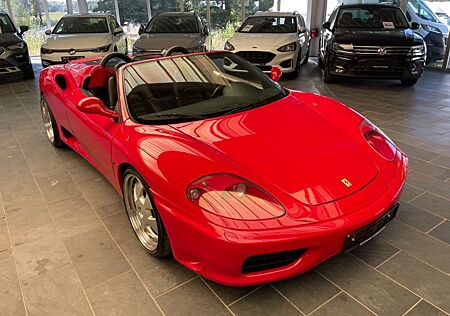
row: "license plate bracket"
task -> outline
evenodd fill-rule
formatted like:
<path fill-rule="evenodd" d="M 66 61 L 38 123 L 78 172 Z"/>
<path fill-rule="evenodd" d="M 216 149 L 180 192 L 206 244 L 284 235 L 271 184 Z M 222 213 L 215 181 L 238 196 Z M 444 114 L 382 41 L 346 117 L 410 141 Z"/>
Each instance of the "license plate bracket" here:
<path fill-rule="evenodd" d="M 84 56 L 64 56 L 62 57 L 61 58 L 62 62 L 66 63 L 74 60 L 85 58 Z"/>
<path fill-rule="evenodd" d="M 367 242 L 373 238 L 381 232 L 392 220 L 396 215 L 400 204 L 396 204 L 387 212 L 381 217 L 375 221 L 364 227 L 352 232 L 347 235 L 344 245 L 344 251 L 349 251 L 356 247 L 360 246 Z"/>

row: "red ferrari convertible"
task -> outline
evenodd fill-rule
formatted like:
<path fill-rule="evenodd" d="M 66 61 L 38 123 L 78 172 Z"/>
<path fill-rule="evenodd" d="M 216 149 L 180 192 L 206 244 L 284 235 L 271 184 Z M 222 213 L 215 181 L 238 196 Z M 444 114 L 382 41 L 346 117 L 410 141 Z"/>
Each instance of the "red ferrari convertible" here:
<path fill-rule="evenodd" d="M 42 71 L 40 78 L 42 116 L 49 141 L 56 147 L 67 145 L 80 154 L 104 175 L 122 196 L 131 225 L 140 243 L 150 254 L 160 257 L 171 253 L 180 263 L 209 279 L 226 285 L 243 286 L 283 279 L 303 273 L 330 257 L 364 243 L 383 229 L 396 214 L 400 194 L 406 178 L 408 159 L 384 133 L 362 116 L 339 102 L 316 94 L 287 90 L 240 57 L 229 52 L 210 52 L 165 57 L 149 60 L 133 61 L 126 55 L 113 53 L 101 59 L 79 60 L 68 64 L 49 67 Z"/>

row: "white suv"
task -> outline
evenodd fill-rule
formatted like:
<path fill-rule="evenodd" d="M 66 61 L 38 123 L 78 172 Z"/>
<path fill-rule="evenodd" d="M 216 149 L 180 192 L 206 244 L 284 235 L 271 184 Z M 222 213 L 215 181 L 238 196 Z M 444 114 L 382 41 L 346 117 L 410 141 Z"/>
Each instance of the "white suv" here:
<path fill-rule="evenodd" d="M 123 30 L 111 14 L 99 13 L 94 14 L 81 14 L 67 15 L 61 18 L 54 28 L 46 31 L 48 37 L 41 46 L 41 55 L 42 65 L 45 67 L 55 64 L 67 63 L 71 60 L 102 55 L 115 51 L 127 53 L 127 40 Z"/>
<path fill-rule="evenodd" d="M 252 16 L 248 17 L 238 29 L 236 34 L 225 43 L 225 50 L 232 51 L 251 62 L 265 72 L 270 73 L 272 66 L 278 66 L 283 73 L 289 73 L 296 77 L 300 71 L 300 66 L 308 62 L 310 41 L 310 33 L 305 24 L 303 17 L 299 13 L 269 12 L 258 12 Z"/>

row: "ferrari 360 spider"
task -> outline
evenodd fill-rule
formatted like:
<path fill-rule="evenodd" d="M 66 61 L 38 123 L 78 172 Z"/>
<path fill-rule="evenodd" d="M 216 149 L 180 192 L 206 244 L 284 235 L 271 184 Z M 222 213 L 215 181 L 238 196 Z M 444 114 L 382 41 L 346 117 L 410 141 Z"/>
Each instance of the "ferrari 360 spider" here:
<path fill-rule="evenodd" d="M 187 54 L 136 61 L 120 53 L 48 67 L 42 71 L 40 79 L 42 117 L 49 140 L 56 147 L 67 145 L 86 159 L 108 179 L 123 198 L 126 211 L 138 240 L 150 254 L 160 257 L 172 253 L 176 260 L 204 277 L 226 285 L 244 286 L 282 279 L 303 273 L 330 257 L 364 243 L 383 229 L 396 214 L 400 195 L 407 175 L 408 160 L 403 152 L 375 125 L 348 107 L 334 100 L 314 94 L 285 89 L 241 57 L 228 51 Z"/>

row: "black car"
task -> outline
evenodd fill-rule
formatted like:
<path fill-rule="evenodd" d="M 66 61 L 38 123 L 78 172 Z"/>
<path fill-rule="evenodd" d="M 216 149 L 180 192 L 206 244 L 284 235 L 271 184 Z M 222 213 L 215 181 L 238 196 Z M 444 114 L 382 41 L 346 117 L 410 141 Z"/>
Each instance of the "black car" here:
<path fill-rule="evenodd" d="M 0 77 L 13 75 L 17 75 L 20 71 L 25 79 L 34 78 L 34 74 L 28 51 L 28 48 L 26 43 L 21 36 L 28 30 L 28 26 L 21 26 L 18 31 L 7 13 L 0 13 Z"/>
<path fill-rule="evenodd" d="M 400 79 L 403 85 L 410 86 L 415 84 L 422 74 L 426 56 L 426 48 L 423 38 L 413 31 L 420 26 L 416 23 L 409 24 L 402 10 L 396 6 L 381 4 L 356 4 L 354 5 L 341 5 L 334 10 L 328 22 L 324 23 L 320 36 L 319 59 L 319 66 L 324 68 L 324 80 L 328 83 L 334 82 L 337 77 L 344 76 L 367 78 L 392 79 Z"/>

